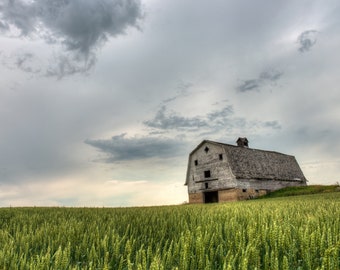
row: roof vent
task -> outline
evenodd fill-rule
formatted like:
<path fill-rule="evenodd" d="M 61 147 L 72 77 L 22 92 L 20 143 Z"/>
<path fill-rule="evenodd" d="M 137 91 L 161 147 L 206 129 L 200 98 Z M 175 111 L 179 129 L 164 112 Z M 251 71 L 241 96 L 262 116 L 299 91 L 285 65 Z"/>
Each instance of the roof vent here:
<path fill-rule="evenodd" d="M 237 141 L 236 141 L 238 146 L 241 147 L 247 147 L 248 149 L 248 139 L 245 137 L 241 138 L 243 137 L 239 137 Z"/>

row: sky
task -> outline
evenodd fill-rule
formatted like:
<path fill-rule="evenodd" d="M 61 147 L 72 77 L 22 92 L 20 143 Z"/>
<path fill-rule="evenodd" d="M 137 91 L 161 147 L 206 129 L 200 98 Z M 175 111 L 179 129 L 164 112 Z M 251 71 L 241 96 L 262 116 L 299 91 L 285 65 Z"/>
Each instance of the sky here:
<path fill-rule="evenodd" d="M 234 145 L 238 137 L 247 137 L 251 148 L 276 151 L 295 156 L 310 184 L 335 184 L 340 182 L 340 91 L 340 53 L 340 3 L 336 0 L 280 0 L 276 1 L 186 0 L 159 1 L 155 0 L 0 0 L 0 206 L 79 206 L 114 207 L 180 204 L 188 200 L 185 179 L 189 154 L 204 138 Z"/>

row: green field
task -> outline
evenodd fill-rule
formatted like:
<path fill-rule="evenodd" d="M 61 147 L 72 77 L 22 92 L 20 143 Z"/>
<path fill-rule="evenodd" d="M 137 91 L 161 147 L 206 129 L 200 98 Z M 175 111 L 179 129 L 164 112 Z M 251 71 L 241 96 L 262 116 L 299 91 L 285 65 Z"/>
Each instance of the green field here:
<path fill-rule="evenodd" d="M 130 208 L 0 208 L 0 269 L 184 269 L 340 269 L 340 193 L 330 193 L 248 201 L 220 204 Z"/>
<path fill-rule="evenodd" d="M 314 185 L 302 186 L 288 187 L 271 192 L 264 196 L 260 197 L 260 199 L 264 199 L 278 197 L 285 197 L 289 196 L 306 195 L 322 193 L 339 192 L 340 192 L 340 187 L 337 183 L 337 185 Z"/>

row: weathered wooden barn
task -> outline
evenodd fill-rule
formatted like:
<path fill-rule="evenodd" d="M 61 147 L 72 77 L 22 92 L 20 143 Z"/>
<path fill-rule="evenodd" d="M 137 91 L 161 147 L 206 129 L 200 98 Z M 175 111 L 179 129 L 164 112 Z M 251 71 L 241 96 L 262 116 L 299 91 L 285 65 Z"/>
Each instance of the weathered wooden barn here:
<path fill-rule="evenodd" d="M 189 155 L 187 174 L 185 185 L 188 187 L 189 203 L 201 203 L 220 202 L 242 200 L 258 197 L 272 191 L 291 186 L 302 186 L 306 185 L 306 179 L 294 156 L 284 154 L 272 151 L 268 151 L 248 148 L 248 138 L 239 138 L 237 141 L 237 146 L 206 140 L 202 141 Z"/>

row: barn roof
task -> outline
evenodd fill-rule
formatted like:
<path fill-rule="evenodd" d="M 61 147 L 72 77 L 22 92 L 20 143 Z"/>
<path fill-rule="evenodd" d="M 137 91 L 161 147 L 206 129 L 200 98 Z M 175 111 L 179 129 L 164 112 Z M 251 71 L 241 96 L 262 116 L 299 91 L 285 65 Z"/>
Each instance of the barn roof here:
<path fill-rule="evenodd" d="M 248 179 L 271 180 L 301 181 L 307 181 L 294 156 L 283 154 L 278 152 L 254 149 L 250 148 L 231 145 L 212 141 L 205 140 L 197 146 L 190 154 L 191 156 L 203 143 L 211 143 L 223 147 L 225 151 L 232 172 L 237 179 Z"/>

